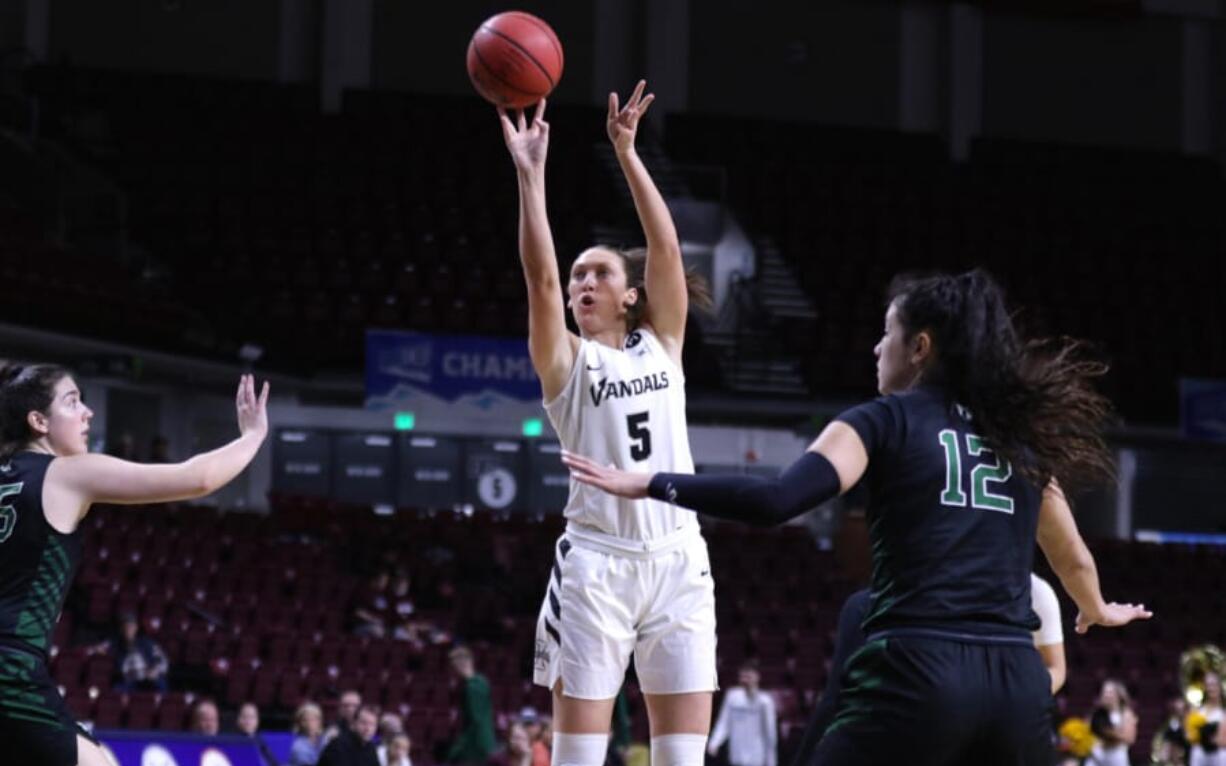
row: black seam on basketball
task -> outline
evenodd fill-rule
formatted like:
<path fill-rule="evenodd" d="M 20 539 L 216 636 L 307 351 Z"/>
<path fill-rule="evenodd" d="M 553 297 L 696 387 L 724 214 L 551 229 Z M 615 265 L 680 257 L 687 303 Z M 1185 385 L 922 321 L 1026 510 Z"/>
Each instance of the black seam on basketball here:
<path fill-rule="evenodd" d="M 551 89 L 556 86 L 555 82 L 543 65 L 522 45 L 517 41 L 496 29 L 488 27 L 481 27 L 484 31 L 496 35 L 505 40 L 521 51 L 526 57 L 534 63 L 549 82 Z"/>
<path fill-rule="evenodd" d="M 559 65 L 564 66 L 564 55 L 559 43 L 554 32 L 545 22 L 530 14 L 522 12 L 510 12 L 516 14 L 516 16 L 535 25 L 545 33 L 550 43 L 555 49 L 558 59 Z"/>
<path fill-rule="evenodd" d="M 529 91 L 521 89 L 508 82 L 490 67 L 485 61 L 481 53 L 478 45 L 472 44 L 472 48 L 485 71 L 508 88 L 526 95 L 535 96 L 539 95 Z"/>

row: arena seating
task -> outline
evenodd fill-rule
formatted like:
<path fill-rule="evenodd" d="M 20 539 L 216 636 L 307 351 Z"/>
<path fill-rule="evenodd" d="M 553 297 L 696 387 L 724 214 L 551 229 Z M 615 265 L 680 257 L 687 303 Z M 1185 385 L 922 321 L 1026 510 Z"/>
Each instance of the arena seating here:
<path fill-rule="evenodd" d="M 558 519 L 428 516 L 403 510 L 392 518 L 312 500 L 279 498 L 270 517 L 195 507 L 96 509 L 87 520 L 87 555 L 57 633 L 53 671 L 75 714 L 103 726 L 182 729 L 191 699 L 208 693 L 230 708 L 253 699 L 270 722 L 283 722 L 300 700 L 315 699 L 331 714 L 339 690 L 353 686 L 377 704 L 406 714 L 417 757 L 428 763 L 433 745 L 454 733 L 454 685 L 446 663 L 447 644 L 417 648 L 402 641 L 351 637 L 348 628 L 350 600 L 366 576 L 380 566 L 399 565 L 410 570 L 419 617 L 433 621 L 476 649 L 479 669 L 489 677 L 501 722 L 527 704 L 547 711 L 549 694 L 530 684 L 535 620 L 560 524 Z M 733 685 L 742 658 L 759 657 L 764 685 L 778 694 L 783 748 L 793 747 L 827 674 L 839 606 L 856 585 L 838 573 L 832 553 L 819 551 L 801 527 L 761 531 L 726 524 L 706 528 L 717 585 L 720 671 L 723 686 Z M 1133 693 L 1141 717 L 1141 746 L 1146 747 L 1166 699 L 1177 691 L 1177 655 L 1192 641 L 1226 643 L 1226 621 L 1209 606 L 1212 589 L 1226 574 L 1226 554 L 1212 549 L 1115 543 L 1094 545 L 1108 596 L 1146 601 L 1161 619 L 1117 631 L 1095 630 L 1082 638 L 1072 634 L 1073 607 L 1063 598 L 1070 680 L 1060 702 L 1066 714 L 1086 714 L 1103 677 L 1120 677 Z M 114 659 L 86 651 L 124 611 L 134 611 L 171 658 L 172 692 L 124 694 L 110 690 Z M 637 734 L 646 737 L 645 712 L 632 683 L 629 690 Z"/>
<path fill-rule="evenodd" d="M 526 302 L 517 251 L 515 178 L 493 110 L 474 100 L 363 91 L 347 92 L 342 114 L 322 115 L 309 88 L 202 78 L 46 67 L 29 70 L 26 89 L 39 101 L 44 132 L 108 174 L 129 197 L 128 235 L 138 255 L 129 268 L 93 261 L 93 269 L 128 282 L 111 306 L 91 283 L 91 322 L 74 321 L 35 306 L 26 321 L 87 334 L 123 338 L 178 352 L 232 358 L 241 343 L 255 343 L 267 350 L 262 362 L 273 369 L 302 373 L 360 370 L 366 327 L 386 327 L 445 333 L 523 335 L 526 327 Z M 624 219 L 614 180 L 602 176 L 592 147 L 604 141 L 602 110 L 558 104 L 550 109 L 549 211 L 562 267 L 592 241 L 593 224 Z M 152 322 L 141 312 L 155 293 L 154 309 L 176 308 L 174 321 Z M 719 389 L 717 367 L 708 363 L 695 386 Z M 697 326 L 693 327 L 686 356 L 706 362 Z"/>
<path fill-rule="evenodd" d="M 1020 321 L 1036 333 L 1079 336 L 1096 344 L 1115 369 L 1104 385 L 1127 417 L 1143 421 L 1174 421 L 1178 410 L 1176 376 L 1226 376 L 1226 350 L 1209 340 L 1214 329 L 1226 325 L 1226 313 L 1217 297 L 1226 281 L 1223 224 L 1215 212 L 1226 200 L 1226 184 L 1215 161 L 1162 153 L 1046 145 L 998 139 L 979 139 L 965 165 L 952 164 L 939 136 L 794 124 L 690 114 L 670 116 L 666 134 L 669 153 L 678 161 L 726 166 L 730 199 L 754 235 L 777 243 L 819 310 L 818 331 L 807 347 L 809 381 L 814 390 L 860 392 L 880 325 L 886 283 L 895 272 L 985 267 L 998 276 L 1022 311 Z"/>
<path fill-rule="evenodd" d="M 110 175 L 128 196 L 134 256 L 126 267 L 79 256 L 80 266 L 67 271 L 34 254 L 47 244 L 6 213 L 0 232 L 65 281 L 63 301 L 39 303 L 28 282 L 49 283 L 36 269 L 22 269 L 1 288 L 22 306 L 27 322 L 230 359 L 240 344 L 252 341 L 266 348 L 265 365 L 289 371 L 354 370 L 360 366 L 363 328 L 384 326 L 440 332 L 521 334 L 525 325 L 523 287 L 515 251 L 514 176 L 491 110 L 474 99 L 366 91 L 347 92 L 341 114 L 321 114 L 310 87 L 42 66 L 27 71 L 27 92 L 38 100 L 43 131 Z M 1086 337 L 1114 364 L 1104 387 L 1133 422 L 1172 422 L 1177 415 L 1177 376 L 1226 377 L 1226 351 L 1211 335 L 1226 319 L 1216 293 L 1226 281 L 1222 223 L 1213 211 L 1226 201 L 1226 185 L 1213 162 L 1154 152 L 1053 146 L 980 138 L 967 164 L 953 164 L 937 135 L 776 123 L 705 115 L 673 115 L 667 120 L 667 150 L 676 161 L 726 167 L 730 202 L 760 243 L 777 243 L 820 312 L 816 332 L 790 335 L 789 351 L 802 354 L 811 392 L 829 397 L 864 395 L 885 283 L 898 270 L 986 266 L 1002 279 L 1032 331 Z M 600 109 L 553 105 L 549 197 L 560 259 L 564 262 L 591 240 L 592 225 L 625 218 L 616 188 L 592 150 L 604 141 Z M 713 372 L 695 324 L 688 353 Z M 692 379 L 694 386 L 720 389 L 718 374 Z M 63 314 L 47 306 L 77 305 Z"/>

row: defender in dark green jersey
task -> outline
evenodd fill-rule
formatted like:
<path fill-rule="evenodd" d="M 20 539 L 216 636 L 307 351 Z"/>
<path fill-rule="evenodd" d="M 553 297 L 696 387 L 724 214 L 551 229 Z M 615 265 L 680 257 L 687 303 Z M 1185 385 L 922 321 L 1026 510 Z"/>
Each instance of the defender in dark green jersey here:
<path fill-rule="evenodd" d="M 1106 369 L 1080 359 L 1075 345 L 1024 344 L 1017 336 L 997 284 L 977 270 L 968 274 L 897 282 L 891 292 L 884 334 L 875 349 L 881 398 L 844 412 L 822 432 L 804 456 L 775 480 L 747 476 L 632 474 L 604 467 L 584 457 L 563 455 L 577 480 L 629 498 L 650 495 L 712 515 L 763 525 L 780 523 L 858 485 L 866 490 L 874 571 L 863 626 L 868 642 L 848 660 L 834 719 L 811 761 L 822 766 L 986 764 L 1045 766 L 1050 762 L 1050 679 L 1029 634 L 1039 624 L 1030 604 L 1030 573 L 1036 539 L 1079 609 L 1078 631 L 1093 625 L 1116 626 L 1151 615 L 1141 606 L 1104 602 L 1093 561 L 1078 534 L 1058 484 L 1111 473 L 1111 457 L 1099 433 L 1110 406 L 1090 385 Z"/>
<path fill-rule="evenodd" d="M 108 766 L 100 749 L 75 723 L 47 670 L 50 638 L 82 554 L 79 525 L 93 503 L 142 504 L 200 497 L 220 489 L 247 466 L 267 434 L 267 383 L 258 397 L 251 376 L 242 377 L 236 399 L 240 437 L 227 445 L 177 464 L 142 465 L 88 452 L 87 439 L 92 413 L 67 369 L 51 365 L 11 365 L 0 370 L 0 751 L 3 761 L 32 766 Z"/>

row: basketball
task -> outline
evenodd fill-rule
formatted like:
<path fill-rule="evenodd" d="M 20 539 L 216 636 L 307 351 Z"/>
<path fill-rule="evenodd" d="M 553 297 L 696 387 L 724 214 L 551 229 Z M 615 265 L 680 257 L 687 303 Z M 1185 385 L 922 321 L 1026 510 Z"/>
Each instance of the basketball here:
<path fill-rule="evenodd" d="M 467 51 L 467 70 L 472 83 L 480 95 L 493 104 L 507 108 L 524 108 L 547 96 L 557 85 L 563 70 L 563 51 L 557 36 L 549 25 L 539 18 L 524 12 L 511 11 L 498 14 L 486 20 L 473 35 Z"/>

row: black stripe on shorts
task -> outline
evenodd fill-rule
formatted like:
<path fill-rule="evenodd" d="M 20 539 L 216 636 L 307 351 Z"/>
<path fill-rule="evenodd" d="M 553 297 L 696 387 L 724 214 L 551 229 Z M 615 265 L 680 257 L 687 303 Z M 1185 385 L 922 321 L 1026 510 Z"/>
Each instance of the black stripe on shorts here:
<path fill-rule="evenodd" d="M 560 634 L 554 626 L 550 623 L 548 619 L 544 619 L 544 624 L 546 632 L 554 639 L 556 643 L 560 646 L 561 642 Z"/>

